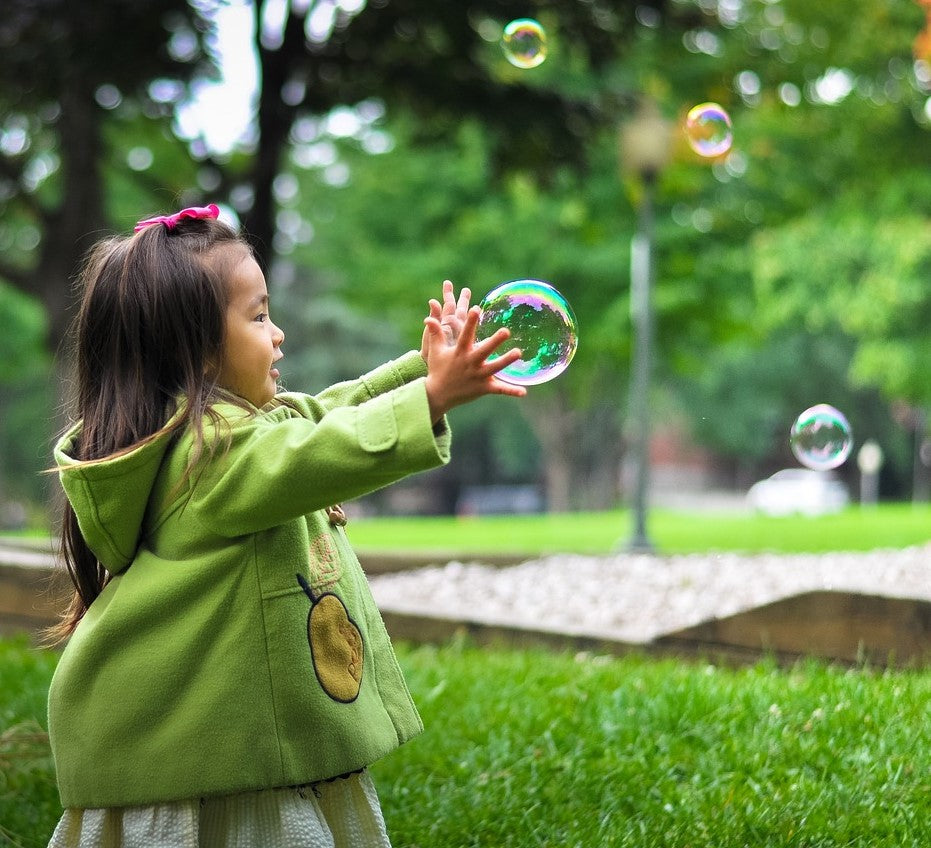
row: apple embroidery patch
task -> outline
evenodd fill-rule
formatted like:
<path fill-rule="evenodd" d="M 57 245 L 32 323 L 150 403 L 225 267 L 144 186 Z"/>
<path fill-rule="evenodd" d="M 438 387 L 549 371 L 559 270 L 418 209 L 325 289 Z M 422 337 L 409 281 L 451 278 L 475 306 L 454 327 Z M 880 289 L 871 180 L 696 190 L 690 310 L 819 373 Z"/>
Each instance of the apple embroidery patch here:
<path fill-rule="evenodd" d="M 350 617 L 342 600 L 332 592 L 315 593 L 303 575 L 297 574 L 297 581 L 311 602 L 307 623 L 307 633 L 310 646 L 312 663 L 318 680 L 325 693 L 334 700 L 341 703 L 350 703 L 358 697 L 361 686 L 364 656 L 363 640 L 358 627 Z"/>

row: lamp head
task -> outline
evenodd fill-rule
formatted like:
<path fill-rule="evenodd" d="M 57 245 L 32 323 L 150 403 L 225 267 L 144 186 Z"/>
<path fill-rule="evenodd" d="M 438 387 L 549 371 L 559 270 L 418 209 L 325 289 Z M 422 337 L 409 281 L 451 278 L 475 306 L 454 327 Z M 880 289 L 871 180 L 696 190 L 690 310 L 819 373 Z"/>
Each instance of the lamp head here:
<path fill-rule="evenodd" d="M 645 179 L 655 179 L 670 160 L 672 141 L 671 123 L 665 119 L 654 101 L 646 99 L 641 102 L 632 118 L 622 123 L 619 133 L 619 145 L 620 165 L 623 172 L 634 173 Z"/>

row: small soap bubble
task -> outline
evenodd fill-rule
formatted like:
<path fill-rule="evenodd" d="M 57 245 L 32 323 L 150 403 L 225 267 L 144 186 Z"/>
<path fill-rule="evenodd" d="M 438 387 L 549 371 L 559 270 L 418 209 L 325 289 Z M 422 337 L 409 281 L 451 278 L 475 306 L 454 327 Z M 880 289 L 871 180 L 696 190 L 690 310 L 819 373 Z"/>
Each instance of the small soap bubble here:
<path fill-rule="evenodd" d="M 694 106 L 689 112 L 686 119 L 685 130 L 688 141 L 694 151 L 703 157 L 714 157 L 719 156 L 729 150 L 733 140 L 731 119 L 726 111 L 716 103 L 708 102 Z"/>
<path fill-rule="evenodd" d="M 827 404 L 818 404 L 801 413 L 791 428 L 790 437 L 790 446 L 797 459 L 808 468 L 815 470 L 828 470 L 840 466 L 848 457 L 853 445 L 852 431 L 846 418 L 839 410 Z"/>
<path fill-rule="evenodd" d="M 513 348 L 520 348 L 523 357 L 496 374 L 498 378 L 508 383 L 526 386 L 540 384 L 553 379 L 567 368 L 575 353 L 578 343 L 578 331 L 576 317 L 566 298 L 549 283 L 533 279 L 520 279 L 503 283 L 490 291 L 479 304 L 482 311 L 477 333 L 479 339 L 487 338 L 503 326 L 510 330 L 511 336 L 488 361 Z"/>
<path fill-rule="evenodd" d="M 501 43 L 506 57 L 511 64 L 519 68 L 528 69 L 539 66 L 545 59 L 547 54 L 545 30 L 540 23 L 535 20 L 525 18 L 512 21 L 505 27 Z"/>

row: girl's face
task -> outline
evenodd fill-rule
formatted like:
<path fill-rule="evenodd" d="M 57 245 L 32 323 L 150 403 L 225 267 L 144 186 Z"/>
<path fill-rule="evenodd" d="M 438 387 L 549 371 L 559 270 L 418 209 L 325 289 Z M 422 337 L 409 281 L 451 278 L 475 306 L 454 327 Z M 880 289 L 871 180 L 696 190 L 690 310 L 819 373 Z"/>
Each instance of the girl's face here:
<path fill-rule="evenodd" d="M 284 333 L 271 322 L 268 314 L 269 306 L 267 287 L 263 273 L 253 258 L 247 254 L 233 269 L 229 278 L 229 301 L 225 316 L 224 336 L 218 380 L 219 386 L 236 394 L 259 408 L 270 401 L 276 393 L 279 372 L 273 365 L 283 357 L 280 347 L 284 339 Z"/>

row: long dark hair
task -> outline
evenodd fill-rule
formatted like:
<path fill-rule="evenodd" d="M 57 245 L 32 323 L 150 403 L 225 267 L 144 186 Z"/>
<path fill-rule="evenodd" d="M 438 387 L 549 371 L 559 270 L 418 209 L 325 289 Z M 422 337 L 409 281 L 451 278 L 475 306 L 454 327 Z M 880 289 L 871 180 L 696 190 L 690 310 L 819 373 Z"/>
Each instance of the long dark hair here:
<path fill-rule="evenodd" d="M 250 251 L 247 241 L 229 226 L 214 219 L 181 219 L 172 230 L 160 223 L 148 226 L 133 236 L 106 238 L 90 250 L 76 282 L 82 299 L 71 333 L 75 369 L 74 419 L 82 423 L 72 458 L 89 463 L 124 453 L 167 431 L 191 427 L 195 435 L 194 463 L 203 447 L 203 420 L 218 392 L 215 381 L 223 343 L 224 314 L 228 300 L 226 277 Z M 58 624 L 47 631 L 48 642 L 55 644 L 68 637 L 109 580 L 109 574 L 84 541 L 72 505 L 65 498 L 61 531 L 61 556 L 75 589 L 71 602 Z"/>

